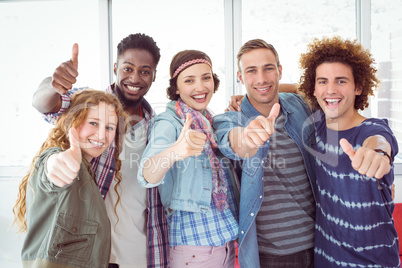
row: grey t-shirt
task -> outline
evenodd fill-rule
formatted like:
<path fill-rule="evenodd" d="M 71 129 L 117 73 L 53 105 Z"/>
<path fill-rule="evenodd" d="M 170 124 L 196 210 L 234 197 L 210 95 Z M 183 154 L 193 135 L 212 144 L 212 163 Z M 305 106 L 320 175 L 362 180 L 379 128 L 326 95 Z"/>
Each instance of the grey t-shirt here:
<path fill-rule="evenodd" d="M 287 255 L 296 253 L 313 247 L 314 235 L 315 202 L 310 185 L 301 153 L 297 145 L 290 137 L 284 128 L 285 116 L 281 112 L 275 122 L 275 132 L 270 138 L 270 146 L 268 155 L 264 164 L 264 198 L 261 207 L 256 218 L 259 252 L 272 255 Z"/>

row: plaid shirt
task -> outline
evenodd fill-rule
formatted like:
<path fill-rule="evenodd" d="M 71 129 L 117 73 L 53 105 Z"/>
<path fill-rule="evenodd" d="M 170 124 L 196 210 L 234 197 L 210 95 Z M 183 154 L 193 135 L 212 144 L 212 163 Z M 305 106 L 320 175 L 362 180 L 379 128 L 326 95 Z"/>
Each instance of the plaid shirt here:
<path fill-rule="evenodd" d="M 148 214 L 147 227 L 148 257 L 147 255 L 148 268 L 158 267 L 162 268 L 169 267 L 168 257 L 169 251 L 169 244 L 166 218 L 164 213 L 164 209 L 159 196 L 157 187 L 148 189 Z M 92 166 L 98 186 L 104 199 L 108 192 L 115 173 L 115 168 L 114 153 L 116 148 L 113 142 L 100 156 L 92 160 Z M 62 96 L 62 105 L 59 111 L 55 113 L 44 114 L 44 117 L 47 122 L 54 124 L 59 116 L 67 111 L 70 105 L 70 96 L 80 90 L 83 90 L 87 88 L 72 88 L 67 94 Z M 142 127 L 148 129 L 150 120 L 155 115 L 151 107 L 147 101 L 144 99 L 141 105 L 144 111 L 145 119 L 133 126 L 130 132 L 133 133 L 135 129 Z M 112 84 L 104 91 L 114 94 L 114 84 Z"/>

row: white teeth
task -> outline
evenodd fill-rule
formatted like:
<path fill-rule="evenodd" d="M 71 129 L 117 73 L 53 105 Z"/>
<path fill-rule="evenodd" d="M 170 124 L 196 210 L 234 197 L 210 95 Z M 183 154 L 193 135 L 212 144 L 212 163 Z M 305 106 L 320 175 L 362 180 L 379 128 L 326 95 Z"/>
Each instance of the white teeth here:
<path fill-rule="evenodd" d="M 267 88 L 259 88 L 261 89 L 257 88 L 258 91 L 265 91 L 269 89 L 269 87 L 265 87 Z"/>
<path fill-rule="evenodd" d="M 198 95 L 192 97 L 195 99 L 202 99 L 206 97 L 206 94 L 201 94 L 203 95 Z"/>
<path fill-rule="evenodd" d="M 95 145 L 96 146 L 103 146 L 104 143 L 98 142 L 91 140 L 89 140 L 90 143 Z"/>
<path fill-rule="evenodd" d="M 135 87 L 127 85 L 127 87 L 130 91 L 134 91 L 135 92 L 139 90 L 141 88 L 139 87 Z"/>
<path fill-rule="evenodd" d="M 330 104 L 336 104 L 340 102 L 340 99 L 325 99 L 326 102 Z"/>

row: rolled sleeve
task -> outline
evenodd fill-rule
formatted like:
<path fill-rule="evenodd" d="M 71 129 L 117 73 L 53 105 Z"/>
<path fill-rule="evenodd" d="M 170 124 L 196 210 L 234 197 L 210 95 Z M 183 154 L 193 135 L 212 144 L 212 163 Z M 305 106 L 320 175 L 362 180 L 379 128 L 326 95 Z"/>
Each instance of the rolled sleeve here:
<path fill-rule="evenodd" d="M 152 128 L 149 133 L 148 140 L 149 141 L 147 146 L 145 149 L 140 162 L 140 165 L 137 176 L 137 179 L 141 186 L 145 188 L 152 188 L 164 183 L 165 177 L 157 183 L 154 184 L 147 182 L 143 176 L 143 169 L 147 160 L 163 151 L 167 149 L 175 143 L 178 137 L 178 133 L 180 134 L 181 129 L 177 131 L 172 121 L 165 119 L 160 118 L 157 116 L 152 124 Z M 159 162 L 157 166 L 164 164 L 164 159 L 158 159 L 157 161 Z"/>
<path fill-rule="evenodd" d="M 229 111 L 225 113 L 218 115 L 213 118 L 213 125 L 217 139 L 219 148 L 223 155 L 233 160 L 245 160 L 236 154 L 232 149 L 230 145 L 229 139 L 229 135 L 230 131 L 237 127 L 244 127 L 241 123 L 241 116 L 242 116 L 240 112 L 233 112 Z"/>
<path fill-rule="evenodd" d="M 61 96 L 62 100 L 62 104 L 60 109 L 59 111 L 54 113 L 50 113 L 42 114 L 43 117 L 46 122 L 53 124 L 55 124 L 59 116 L 60 116 L 65 113 L 70 106 L 71 98 L 72 95 L 82 90 L 87 89 L 87 87 L 83 87 L 81 88 L 74 88 L 70 90 L 69 91 L 69 92 L 64 95 Z"/>

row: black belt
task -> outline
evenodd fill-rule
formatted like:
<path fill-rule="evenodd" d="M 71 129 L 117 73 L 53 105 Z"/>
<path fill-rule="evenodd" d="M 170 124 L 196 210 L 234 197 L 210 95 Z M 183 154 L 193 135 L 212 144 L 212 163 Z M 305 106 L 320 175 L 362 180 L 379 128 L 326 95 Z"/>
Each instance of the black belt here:
<path fill-rule="evenodd" d="M 119 268 L 119 265 L 115 263 L 109 263 L 108 268 Z"/>

